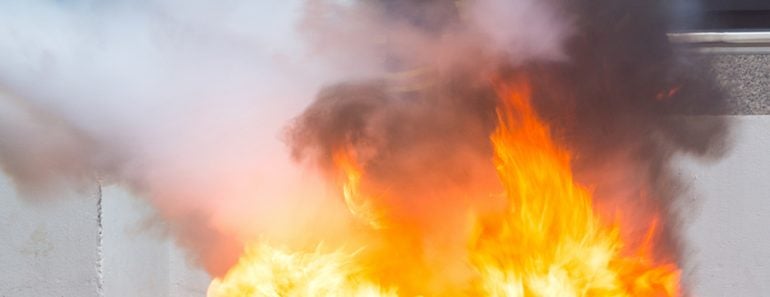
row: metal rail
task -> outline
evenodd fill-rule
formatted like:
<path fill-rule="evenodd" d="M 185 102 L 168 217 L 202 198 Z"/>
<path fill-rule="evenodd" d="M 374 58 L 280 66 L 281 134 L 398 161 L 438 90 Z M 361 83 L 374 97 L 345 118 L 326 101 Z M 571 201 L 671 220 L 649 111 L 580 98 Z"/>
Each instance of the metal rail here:
<path fill-rule="evenodd" d="M 698 32 L 668 33 L 668 38 L 672 43 L 684 45 L 691 49 L 701 52 L 722 53 L 770 53 L 770 31 L 733 31 L 735 32 L 728 31 L 726 32 Z"/>
<path fill-rule="evenodd" d="M 735 44 L 747 45 L 748 44 L 770 44 L 770 32 L 762 31 L 760 32 L 698 32 L 676 33 L 669 33 L 668 36 L 672 42 L 681 43 L 712 43 Z"/>

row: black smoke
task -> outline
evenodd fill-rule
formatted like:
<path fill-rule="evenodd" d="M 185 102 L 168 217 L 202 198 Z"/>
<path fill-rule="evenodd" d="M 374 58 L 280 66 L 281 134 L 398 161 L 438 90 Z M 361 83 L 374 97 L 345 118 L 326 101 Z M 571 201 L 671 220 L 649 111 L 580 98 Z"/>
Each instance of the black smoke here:
<path fill-rule="evenodd" d="M 629 233 L 644 233 L 655 216 L 658 223 L 658 253 L 682 262 L 683 247 L 680 234 L 681 214 L 688 206 L 685 200 L 687 188 L 676 173 L 673 161 L 685 155 L 713 161 L 726 151 L 730 124 L 724 117 L 714 117 L 726 113 L 725 96 L 709 71 L 707 59 L 678 48 L 667 40 L 671 14 L 663 1 L 582 0 L 578 1 L 547 1 L 571 26 L 563 45 L 564 59 L 530 59 L 525 61 L 500 55 L 483 42 L 473 44 L 463 58 L 478 62 L 472 67 L 455 61 L 432 73 L 433 65 L 400 65 L 401 71 L 414 69 L 422 74 L 414 79 L 420 87 L 410 92 L 395 91 L 403 82 L 384 79 L 372 81 L 347 81 L 325 87 L 289 130 L 290 144 L 295 158 L 329 168 L 334 151 L 349 146 L 368 153 L 360 159 L 373 184 L 412 199 L 432 199 L 428 189 L 444 189 L 475 182 L 488 183 L 493 172 L 477 168 L 492 159 L 488 136 L 495 127 L 496 98 L 491 78 L 525 74 L 533 88 L 533 102 L 540 116 L 550 127 L 556 141 L 569 148 L 573 155 L 572 165 L 578 180 L 593 190 L 600 208 L 611 209 L 618 207 L 635 210 L 624 218 Z M 464 26 L 463 7 L 436 1 L 382 1 L 385 10 L 432 34 L 446 34 Z M 421 204 L 412 202 L 405 211 L 419 217 L 420 211 L 410 210 Z M 437 14 L 415 13 L 413 7 L 424 8 Z M 394 76 L 411 76 L 396 69 Z M 516 31 L 522 28 L 501 28 Z"/>

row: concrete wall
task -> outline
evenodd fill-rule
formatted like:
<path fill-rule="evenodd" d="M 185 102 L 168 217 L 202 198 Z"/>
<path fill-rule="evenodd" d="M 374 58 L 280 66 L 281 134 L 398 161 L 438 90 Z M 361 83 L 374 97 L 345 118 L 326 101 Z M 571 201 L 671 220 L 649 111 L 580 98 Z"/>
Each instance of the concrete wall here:
<path fill-rule="evenodd" d="M 51 296 L 74 297 L 90 297 L 99 296 L 100 277 L 98 273 L 98 246 L 99 242 L 97 214 L 98 193 L 94 191 L 90 193 L 65 193 L 45 203 L 30 203 L 18 199 L 8 178 L 0 173 L 0 297 L 34 297 Z"/>
<path fill-rule="evenodd" d="M 717 53 L 705 54 L 704 57 L 710 58 L 710 64 L 720 85 L 726 90 L 729 98 L 728 104 L 731 110 L 731 114 L 738 115 L 770 115 L 770 55 L 766 48 L 763 53 L 752 47 L 733 47 L 734 48 L 713 49 Z"/>
<path fill-rule="evenodd" d="M 714 164 L 705 165 L 683 160 L 682 167 L 690 177 L 695 199 L 690 203 L 695 210 L 686 228 L 687 240 L 691 248 L 689 271 L 694 281 L 694 296 L 708 297 L 731 296 L 768 296 L 770 289 L 770 116 L 736 116 L 736 133 L 731 153 L 724 159 Z"/>
<path fill-rule="evenodd" d="M 163 236 L 157 221 L 147 225 L 147 221 L 152 215 L 152 209 L 141 200 L 115 186 L 103 188 L 102 196 L 103 206 L 103 268 L 104 296 L 114 297 L 204 296 L 210 280 L 206 273 L 190 265 L 181 250 Z"/>
<path fill-rule="evenodd" d="M 123 297 L 204 296 L 210 280 L 206 273 L 189 265 L 182 252 L 158 233 L 143 227 L 151 212 L 148 206 L 117 187 L 109 187 L 84 193 L 68 193 L 36 204 L 18 198 L 7 176 L 0 174 L 0 265 L 0 297 Z"/>

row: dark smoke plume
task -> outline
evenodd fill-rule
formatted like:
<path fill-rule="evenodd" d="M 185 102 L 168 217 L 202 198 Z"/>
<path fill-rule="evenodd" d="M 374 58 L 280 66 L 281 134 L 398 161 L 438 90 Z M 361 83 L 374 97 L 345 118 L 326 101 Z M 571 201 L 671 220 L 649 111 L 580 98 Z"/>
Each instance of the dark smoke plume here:
<path fill-rule="evenodd" d="M 678 230 L 683 197 L 686 189 L 673 170 L 672 162 L 676 156 L 689 155 L 709 160 L 717 158 L 725 151 L 729 124 L 725 117 L 707 117 L 726 113 L 725 95 L 718 87 L 702 58 L 693 57 L 671 45 L 666 38 L 668 20 L 663 1 L 574 1 L 569 4 L 575 12 L 577 29 L 565 48 L 571 62 L 559 64 L 532 65 L 530 69 L 535 87 L 535 102 L 541 114 L 549 123 L 559 139 L 576 152 L 573 166 L 584 183 L 596 186 L 595 191 L 600 203 L 630 204 L 642 215 L 647 211 L 662 211 L 667 217 L 658 218 L 670 228 L 663 230 L 660 247 L 674 253 L 681 252 Z"/>
<path fill-rule="evenodd" d="M 376 189 L 386 188 L 398 197 L 409 199 L 433 199 L 431 193 L 448 200 L 449 187 L 488 181 L 495 173 L 481 169 L 491 156 L 488 138 L 495 125 L 495 95 L 489 80 L 489 72 L 502 77 L 510 73 L 525 73 L 533 87 L 533 100 L 539 114 L 548 124 L 559 142 L 574 153 L 573 166 L 579 181 L 592 187 L 600 208 L 620 205 L 637 211 L 623 219 L 632 232 L 644 232 L 645 225 L 633 222 L 649 222 L 656 213 L 664 214 L 656 220 L 666 226 L 659 239 L 660 254 L 679 255 L 682 250 L 678 228 L 686 189 L 672 169 L 674 157 L 689 155 L 708 160 L 718 158 L 724 151 L 730 123 L 722 117 L 707 117 L 725 113 L 725 98 L 703 63 L 670 44 L 666 36 L 668 20 L 663 1 L 544 1 L 555 8 L 571 26 L 558 59 L 516 59 L 515 52 L 500 55 L 483 42 L 471 45 L 466 58 L 478 61 L 477 67 L 458 66 L 457 60 L 441 66 L 414 64 L 400 66 L 420 72 L 418 88 L 409 92 L 394 91 L 403 82 L 384 79 L 364 82 L 349 81 L 326 87 L 289 130 L 293 153 L 300 160 L 310 159 L 325 168 L 332 162 L 334 151 L 350 146 L 366 153 L 359 159 Z M 440 1 L 382 1 L 382 7 L 426 32 L 452 32 L 464 24 L 462 9 Z M 420 202 L 384 203 L 407 206 L 400 214 L 419 217 L 421 212 L 438 210 L 420 209 Z M 424 7 L 435 14 L 419 13 Z M 500 30 L 519 30 L 501 25 Z"/>

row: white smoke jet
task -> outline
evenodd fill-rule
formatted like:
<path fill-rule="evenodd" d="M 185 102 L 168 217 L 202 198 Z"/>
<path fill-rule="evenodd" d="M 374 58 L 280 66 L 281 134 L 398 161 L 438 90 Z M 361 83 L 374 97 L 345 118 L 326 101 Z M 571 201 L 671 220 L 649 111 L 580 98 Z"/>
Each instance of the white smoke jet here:
<path fill-rule="evenodd" d="M 90 183 L 96 179 L 118 183 L 147 198 L 166 219 L 179 242 L 191 249 L 211 272 L 217 272 L 230 263 L 216 263 L 223 253 L 240 251 L 238 243 L 249 229 L 269 233 L 271 228 L 296 220 L 296 216 L 312 217 L 312 198 L 324 189 L 291 161 L 281 137 L 285 125 L 312 101 L 316 91 L 325 84 L 342 80 L 362 80 L 385 75 L 394 59 L 412 66 L 459 62 L 469 55 L 464 51 L 470 47 L 491 47 L 488 51 L 502 51 L 519 60 L 558 57 L 565 31 L 549 8 L 529 0 L 505 1 L 475 1 L 470 9 L 471 21 L 463 21 L 454 34 L 438 34 L 394 17 L 375 4 L 349 1 L 248 1 L 244 0 L 212 1 L 152 0 L 134 1 L 0 1 L 0 91 L 5 93 L 0 101 L 0 165 L 23 189 L 36 189 L 63 182 Z M 467 44 L 490 37 L 491 43 Z M 486 37 L 475 36 L 480 30 Z"/>

